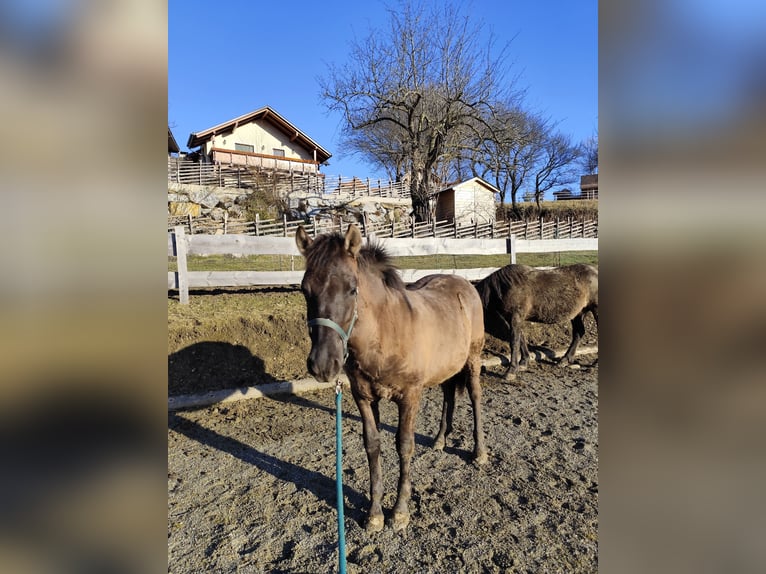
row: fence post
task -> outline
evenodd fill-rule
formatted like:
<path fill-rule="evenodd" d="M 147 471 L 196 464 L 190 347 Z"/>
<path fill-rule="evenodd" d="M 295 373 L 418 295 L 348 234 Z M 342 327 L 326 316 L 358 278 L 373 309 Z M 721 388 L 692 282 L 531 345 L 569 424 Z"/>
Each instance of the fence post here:
<path fill-rule="evenodd" d="M 510 234 L 507 241 L 507 250 L 510 255 L 510 264 L 516 264 L 516 234 Z"/>
<path fill-rule="evenodd" d="M 362 210 L 362 220 L 363 234 L 366 238 L 368 236 L 367 221 L 366 211 Z M 368 188 L 369 190 L 369 185 Z"/>
<path fill-rule="evenodd" d="M 410 219 L 411 235 L 412 238 L 415 238 L 415 220 L 414 213 L 413 215 Z"/>
<path fill-rule="evenodd" d="M 583 216 L 582 223 L 582 237 L 585 238 L 585 219 Z"/>
<path fill-rule="evenodd" d="M 313 218 L 313 236 L 316 237 L 318 233 L 318 226 L 317 217 L 316 214 Z"/>
<path fill-rule="evenodd" d="M 475 221 L 474 226 L 474 238 L 478 238 L 478 217 Z"/>
<path fill-rule="evenodd" d="M 541 239 L 545 238 L 543 236 L 543 218 L 542 215 L 539 219 L 539 238 Z"/>
<path fill-rule="evenodd" d="M 527 218 L 524 223 L 524 238 L 525 240 L 529 238 L 528 235 L 528 231 L 529 221 Z"/>
<path fill-rule="evenodd" d="M 191 214 L 188 214 L 188 220 L 190 235 L 192 235 L 194 234 L 193 223 L 193 218 Z"/>
<path fill-rule="evenodd" d="M 173 249 L 176 255 L 177 263 L 176 282 L 178 286 L 180 304 L 189 304 L 187 256 L 187 244 L 183 226 L 177 226 L 174 228 L 173 241 Z"/>
<path fill-rule="evenodd" d="M 228 211 L 224 211 L 223 217 L 223 234 L 226 235 L 228 231 Z"/>
<path fill-rule="evenodd" d="M 395 220 L 392 216 L 391 225 L 391 236 L 392 238 L 395 237 Z"/>
<path fill-rule="evenodd" d="M 176 161 L 176 177 L 177 183 L 181 184 L 180 171 L 180 161 Z"/>
<path fill-rule="evenodd" d="M 287 237 L 287 218 L 285 213 L 283 213 L 283 236 L 286 237 Z"/>
<path fill-rule="evenodd" d="M 259 237 L 260 231 L 259 227 L 260 221 L 260 217 L 258 213 L 256 213 L 255 216 L 254 226 L 255 230 L 255 235 Z"/>

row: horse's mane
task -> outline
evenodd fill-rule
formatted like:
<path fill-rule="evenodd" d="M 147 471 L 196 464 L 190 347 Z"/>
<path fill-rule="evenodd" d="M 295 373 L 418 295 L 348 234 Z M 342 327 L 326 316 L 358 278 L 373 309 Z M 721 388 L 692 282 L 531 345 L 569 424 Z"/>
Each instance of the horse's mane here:
<path fill-rule="evenodd" d="M 381 245 L 374 241 L 368 243 L 361 248 L 358 257 L 359 270 L 378 276 L 386 287 L 395 290 L 405 290 L 405 284 L 391 258 Z M 319 235 L 313 242 L 306 255 L 307 265 L 325 267 L 337 258 L 343 256 L 345 245 L 345 238 L 338 233 Z"/>
<path fill-rule="evenodd" d="M 512 288 L 521 286 L 526 283 L 529 275 L 530 268 L 523 265 L 512 264 L 504 267 L 494 272 L 479 282 L 476 286 L 485 307 L 489 306 L 493 296 L 502 299 L 502 294 Z"/>
<path fill-rule="evenodd" d="M 358 261 L 361 269 L 378 275 L 386 286 L 391 289 L 400 291 L 405 290 L 405 284 L 398 272 L 398 269 L 387 252 L 376 242 L 374 241 L 369 243 L 360 250 Z"/>

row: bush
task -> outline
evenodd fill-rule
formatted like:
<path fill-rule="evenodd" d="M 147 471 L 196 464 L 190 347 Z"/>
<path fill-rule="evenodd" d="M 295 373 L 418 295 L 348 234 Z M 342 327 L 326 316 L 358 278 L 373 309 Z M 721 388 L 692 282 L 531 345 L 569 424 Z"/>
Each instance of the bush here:
<path fill-rule="evenodd" d="M 540 210 L 535 203 L 517 203 L 514 209 L 511 205 L 497 206 L 496 216 L 497 220 L 510 221 L 535 221 L 541 218 L 545 221 L 564 220 L 571 218 L 578 220 L 585 219 L 598 219 L 598 200 L 568 200 L 566 201 L 557 201 L 541 202 Z"/>

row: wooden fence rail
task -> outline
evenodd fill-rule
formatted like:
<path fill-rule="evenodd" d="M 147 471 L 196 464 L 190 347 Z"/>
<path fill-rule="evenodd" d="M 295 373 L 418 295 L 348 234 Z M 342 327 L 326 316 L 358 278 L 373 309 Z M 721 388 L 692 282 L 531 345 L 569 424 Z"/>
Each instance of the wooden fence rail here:
<path fill-rule="evenodd" d="M 228 287 L 266 285 L 300 285 L 304 271 L 188 271 L 187 256 L 224 254 L 241 255 L 277 255 L 300 256 L 293 237 L 255 236 L 241 234 L 219 235 L 186 235 L 184 226 L 177 226 L 172 233 L 168 233 L 168 255 L 177 257 L 177 272 L 168 272 L 168 290 L 178 290 L 180 303 L 189 303 L 189 288 L 200 287 Z M 485 238 L 457 239 L 450 237 L 408 238 L 378 238 L 379 243 L 393 256 L 450 255 L 509 255 L 509 263 L 516 263 L 516 253 L 536 253 L 574 251 L 594 251 L 598 249 L 598 238 L 550 239 L 519 239 L 513 234 L 504 238 Z M 406 282 L 410 282 L 432 273 L 444 273 L 460 275 L 472 281 L 481 279 L 498 268 L 472 268 L 468 269 L 440 269 L 420 270 L 408 269 L 399 271 Z"/>
<path fill-rule="evenodd" d="M 500 238 L 515 235 L 520 239 L 543 239 L 598 238 L 598 219 L 587 219 L 576 220 L 572 218 L 549 221 L 516 221 L 461 225 L 455 222 L 439 221 L 421 223 L 383 222 L 374 222 L 364 218 L 360 226 L 364 236 L 374 235 L 380 238 L 407 237 L 413 238 L 432 237 L 475 238 Z M 255 221 L 230 220 L 227 216 L 219 222 L 208 218 L 185 216 L 168 216 L 168 233 L 181 224 L 189 234 L 243 234 L 259 236 L 293 236 L 299 225 L 304 225 L 315 234 L 340 231 L 349 223 L 338 223 L 326 218 L 313 217 L 308 223 L 304 221 L 288 221 L 284 215 L 282 219 L 264 220 L 257 217 Z"/>

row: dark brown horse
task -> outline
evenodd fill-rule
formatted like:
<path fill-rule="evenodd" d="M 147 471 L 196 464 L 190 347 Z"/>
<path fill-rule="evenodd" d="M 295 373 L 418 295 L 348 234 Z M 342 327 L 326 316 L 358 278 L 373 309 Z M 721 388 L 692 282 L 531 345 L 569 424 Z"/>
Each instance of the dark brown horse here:
<path fill-rule="evenodd" d="M 444 398 L 440 428 L 433 447 L 442 450 L 452 425 L 456 388 L 468 388 L 474 415 L 474 458 L 479 464 L 487 461 L 481 417 L 481 390 L 479 381 L 484 334 L 482 307 L 477 292 L 468 281 L 453 275 L 432 275 L 406 286 L 384 251 L 379 246 L 363 245 L 359 229 L 352 224 L 344 236 L 337 234 L 322 235 L 312 240 L 301 226 L 296 233 L 296 245 L 306 259 L 306 268 L 301 287 L 306 300 L 311 349 L 307 362 L 308 371 L 319 380 L 328 381 L 335 379 L 343 367 L 350 380 L 352 394 L 362 417 L 364 442 L 370 470 L 370 508 L 366 526 L 369 531 L 381 530 L 385 524 L 382 508 L 383 484 L 380 458 L 379 399 L 390 399 L 398 405 L 399 422 L 396 438 L 400 464 L 399 483 L 392 524 L 395 530 L 405 529 L 409 521 L 408 503 L 411 495 L 410 465 L 414 450 L 415 419 L 424 388 L 442 384 Z"/>
<path fill-rule="evenodd" d="M 550 324 L 570 320 L 572 327 L 572 340 L 568 349 L 560 361 L 567 364 L 572 362 L 580 340 L 585 332 L 583 317 L 590 311 L 598 325 L 598 270 L 594 265 L 576 264 L 545 270 L 512 264 L 495 271 L 476 285 L 482 301 L 486 332 L 500 339 L 508 340 L 511 354 L 509 367 L 505 375 L 507 380 L 514 380 L 521 360 L 524 364 L 529 356 L 523 328 L 524 321 L 529 321 Z"/>

